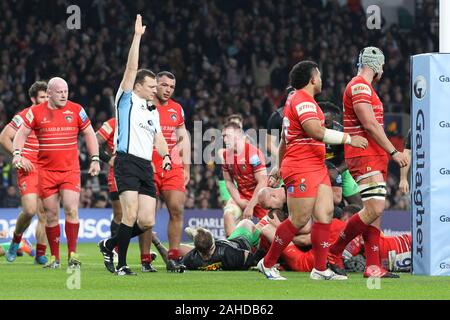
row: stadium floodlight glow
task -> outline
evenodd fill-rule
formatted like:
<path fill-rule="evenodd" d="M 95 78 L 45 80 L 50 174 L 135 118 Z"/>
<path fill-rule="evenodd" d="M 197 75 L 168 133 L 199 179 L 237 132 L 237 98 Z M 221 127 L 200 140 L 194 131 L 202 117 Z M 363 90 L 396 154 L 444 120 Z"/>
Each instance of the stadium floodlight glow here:
<path fill-rule="evenodd" d="M 450 53 L 450 1 L 446 0 L 440 0 L 439 3 L 439 53 Z"/>

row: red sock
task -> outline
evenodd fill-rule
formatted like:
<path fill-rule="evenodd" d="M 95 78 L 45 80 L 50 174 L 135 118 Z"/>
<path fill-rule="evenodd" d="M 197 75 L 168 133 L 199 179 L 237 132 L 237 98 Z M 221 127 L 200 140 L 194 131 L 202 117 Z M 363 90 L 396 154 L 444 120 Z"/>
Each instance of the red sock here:
<path fill-rule="evenodd" d="M 381 267 L 380 260 L 379 249 L 380 235 L 380 231 L 377 227 L 369 226 L 363 234 L 364 243 L 365 249 L 366 263 L 366 267 L 374 266 Z"/>
<path fill-rule="evenodd" d="M 266 268 L 271 268 L 275 265 L 283 251 L 287 246 L 291 242 L 298 230 L 292 223 L 290 219 L 286 219 L 285 221 L 280 224 L 276 231 L 274 241 L 273 241 L 269 250 L 264 259 L 263 263 Z"/>
<path fill-rule="evenodd" d="M 59 253 L 60 233 L 60 226 L 59 224 L 53 227 L 46 227 L 46 236 L 47 234 L 48 242 L 50 247 L 51 255 L 56 257 L 56 260 L 59 261 L 60 259 Z"/>
<path fill-rule="evenodd" d="M 141 264 L 146 263 L 150 263 L 152 262 L 151 257 L 151 255 L 149 254 L 141 254 Z"/>
<path fill-rule="evenodd" d="M 17 244 L 21 244 L 20 243 L 22 239 L 22 235 L 19 235 L 14 232 L 13 235 L 13 242 Z"/>
<path fill-rule="evenodd" d="M 362 237 L 360 236 L 358 236 L 354 239 L 346 246 L 345 251 L 346 251 L 352 255 L 353 257 L 357 255 L 361 250 L 363 245 L 362 242 Z"/>
<path fill-rule="evenodd" d="M 312 248 L 314 256 L 314 268 L 319 271 L 325 271 L 327 268 L 327 259 L 330 246 L 330 228 L 331 224 L 327 224 L 316 222 L 312 225 L 311 236 Z"/>
<path fill-rule="evenodd" d="M 168 252 L 168 259 L 171 260 L 176 260 L 181 256 L 180 251 L 179 249 L 170 249 Z"/>
<path fill-rule="evenodd" d="M 71 223 L 66 220 L 65 223 L 65 230 L 67 239 L 68 251 L 68 255 L 69 257 L 71 252 L 76 252 L 76 248 L 78 236 L 79 227 L 79 223 Z"/>
<path fill-rule="evenodd" d="M 36 246 L 36 256 L 45 256 L 46 250 L 46 248 L 47 246 L 43 244 L 39 244 L 39 242 Z"/>
<path fill-rule="evenodd" d="M 349 243 L 357 236 L 363 233 L 367 229 L 367 225 L 360 219 L 359 213 L 352 216 L 348 221 L 344 229 L 341 233 L 338 239 L 332 245 L 329 250 L 333 254 L 338 255 L 342 254 L 343 251 L 347 245 Z"/>
<path fill-rule="evenodd" d="M 260 239 L 259 248 L 260 248 L 265 251 L 268 251 L 270 247 L 271 244 L 270 243 L 266 238 L 267 237 L 261 236 Z"/>

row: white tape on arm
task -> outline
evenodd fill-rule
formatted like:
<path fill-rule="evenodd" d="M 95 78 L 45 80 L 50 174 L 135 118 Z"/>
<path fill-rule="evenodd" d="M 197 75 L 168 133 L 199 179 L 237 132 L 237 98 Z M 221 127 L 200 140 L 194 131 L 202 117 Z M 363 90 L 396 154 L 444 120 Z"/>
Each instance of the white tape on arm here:
<path fill-rule="evenodd" d="M 328 144 L 334 145 L 345 144 L 350 144 L 351 142 L 351 138 L 349 134 L 334 130 L 330 129 L 325 129 L 325 131 L 323 141 L 324 142 Z"/>

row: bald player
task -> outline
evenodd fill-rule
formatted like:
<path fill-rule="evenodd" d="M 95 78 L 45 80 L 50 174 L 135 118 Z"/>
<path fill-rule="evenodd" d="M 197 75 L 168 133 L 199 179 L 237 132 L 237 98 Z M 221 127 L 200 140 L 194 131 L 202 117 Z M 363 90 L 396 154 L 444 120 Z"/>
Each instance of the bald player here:
<path fill-rule="evenodd" d="M 48 100 L 29 109 L 25 116 L 24 123 L 18 131 L 13 141 L 14 155 L 12 162 L 14 166 L 27 172 L 38 170 L 39 176 L 39 194 L 42 199 L 46 218 L 46 231 L 51 253 L 50 261 L 43 267 L 55 269 L 60 267 L 59 245 L 60 239 L 59 210 L 61 200 L 65 215 L 65 229 L 68 247 L 68 268 L 79 268 L 81 263 L 76 252 L 79 226 L 78 211 L 78 206 L 80 195 L 80 173 L 78 141 L 79 132 L 83 135 L 91 161 L 89 172 L 90 176 L 97 176 L 100 170 L 99 161 L 99 149 L 95 133 L 88 117 L 82 106 L 68 100 L 68 85 L 64 79 L 56 77 L 49 80 L 47 90 Z M 34 131 L 39 142 L 38 167 L 23 155 L 26 138 Z"/>

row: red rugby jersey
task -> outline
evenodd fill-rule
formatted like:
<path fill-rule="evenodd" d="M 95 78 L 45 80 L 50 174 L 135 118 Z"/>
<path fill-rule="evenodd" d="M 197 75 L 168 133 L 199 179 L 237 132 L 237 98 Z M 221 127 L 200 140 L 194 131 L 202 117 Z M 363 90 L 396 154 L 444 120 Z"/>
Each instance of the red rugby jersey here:
<path fill-rule="evenodd" d="M 237 187 L 240 195 L 243 199 L 250 200 L 257 185 L 257 182 L 255 178 L 255 173 L 262 171 L 266 172 L 265 162 L 263 153 L 256 147 L 246 142 L 245 145 L 244 151 L 239 154 L 234 153 L 229 155 L 228 152 L 225 148 L 223 151 L 224 164 L 222 166 L 222 171 L 229 173 L 232 179 L 237 183 Z"/>
<path fill-rule="evenodd" d="M 306 133 L 302 126 L 306 121 L 314 119 L 319 120 L 322 126 L 324 126 L 324 114 L 312 96 L 303 90 L 298 90 L 290 95 L 286 103 L 284 111 L 283 128 L 285 136 L 286 146 L 286 151 L 282 160 L 281 167 L 292 167 L 305 172 L 313 171 L 324 167 L 325 155 L 325 144 L 321 141 L 315 140 Z"/>
<path fill-rule="evenodd" d="M 44 169 L 58 171 L 80 171 L 79 167 L 78 136 L 79 132 L 85 130 L 91 123 L 84 109 L 78 104 L 68 101 L 63 108 L 57 109 L 50 109 L 47 102 L 31 107 L 26 114 L 24 121 L 25 126 L 35 131 L 39 144 L 38 164 Z"/>
<path fill-rule="evenodd" d="M 163 106 L 157 106 L 157 110 L 159 114 L 160 120 L 160 124 L 163 135 L 168 145 L 169 150 L 172 160 L 172 168 L 183 167 L 182 160 L 180 156 L 180 151 L 176 145 L 177 141 L 176 133 L 176 129 L 184 125 L 184 113 L 182 108 L 180 104 L 169 98 L 167 105 Z M 153 152 L 152 160 L 155 166 L 155 171 L 162 171 L 162 158 L 157 152 L 154 147 Z"/>
<path fill-rule="evenodd" d="M 377 94 L 370 83 L 369 83 L 361 76 L 355 76 L 348 84 L 343 94 L 344 116 L 344 132 L 348 133 L 352 136 L 358 135 L 364 137 L 368 140 L 368 145 L 367 149 L 355 148 L 349 145 L 344 145 L 344 150 L 345 158 L 349 158 L 365 156 L 381 155 L 385 155 L 386 153 L 365 130 L 354 111 L 354 105 L 361 103 L 366 103 L 370 105 L 379 124 L 384 128 L 384 123 L 383 119 L 384 115 L 383 105 Z"/>

